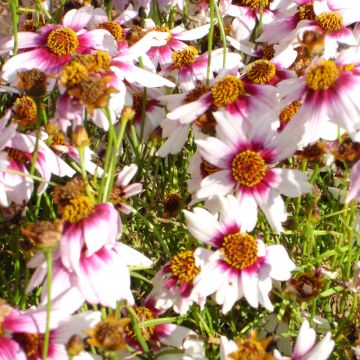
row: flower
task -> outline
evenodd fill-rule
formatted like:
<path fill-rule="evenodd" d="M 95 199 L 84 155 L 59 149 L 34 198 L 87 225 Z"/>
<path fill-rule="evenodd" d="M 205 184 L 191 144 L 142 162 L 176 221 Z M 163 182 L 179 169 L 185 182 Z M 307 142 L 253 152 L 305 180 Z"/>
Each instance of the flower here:
<path fill-rule="evenodd" d="M 290 272 L 295 269 L 295 264 L 290 260 L 284 247 L 280 245 L 274 245 L 266 246 L 263 241 L 254 237 L 245 231 L 251 230 L 255 223 L 246 222 L 246 210 L 240 207 L 235 197 L 230 195 L 225 198 L 219 198 L 220 205 L 219 218 L 214 216 L 206 210 L 201 208 L 195 208 L 193 212 L 183 211 L 188 222 L 188 229 L 195 238 L 207 245 L 211 246 L 215 250 L 208 250 L 204 248 L 198 248 L 195 252 L 195 258 L 207 258 L 201 266 L 201 270 L 195 279 L 191 297 L 196 301 L 211 294 L 215 293 L 215 300 L 219 305 L 223 305 L 221 312 L 225 313 L 230 310 L 236 301 L 244 296 L 250 305 L 256 308 L 260 304 L 270 311 L 274 309 L 268 296 L 272 286 L 272 279 L 285 281 L 290 278 Z"/>
<path fill-rule="evenodd" d="M 276 349 L 274 353 L 275 360 L 325 360 L 329 358 L 336 343 L 331 339 L 331 334 L 329 331 L 322 340 L 316 345 L 316 334 L 314 330 L 310 327 L 309 323 L 306 319 L 302 324 L 295 344 L 295 347 L 291 356 L 292 357 L 285 357 L 280 354 Z"/>
<path fill-rule="evenodd" d="M 305 174 L 297 170 L 280 168 L 274 168 L 275 164 L 293 155 L 299 144 L 303 130 L 300 126 L 296 128 L 289 129 L 289 124 L 280 134 L 272 129 L 271 119 L 267 113 L 252 120 L 252 124 L 247 128 L 242 124 L 235 121 L 225 112 L 213 113 L 217 121 L 216 131 L 217 137 L 209 137 L 204 140 L 195 140 L 204 161 L 220 170 L 207 175 L 200 183 L 200 188 L 197 193 L 197 198 L 206 198 L 216 195 L 226 195 L 235 190 L 241 209 L 245 210 L 248 221 L 255 225 L 257 217 L 257 207 L 260 207 L 272 227 L 278 231 L 282 231 L 281 223 L 288 217 L 280 194 L 293 197 L 299 196 L 303 193 L 311 191 L 311 186 Z"/>

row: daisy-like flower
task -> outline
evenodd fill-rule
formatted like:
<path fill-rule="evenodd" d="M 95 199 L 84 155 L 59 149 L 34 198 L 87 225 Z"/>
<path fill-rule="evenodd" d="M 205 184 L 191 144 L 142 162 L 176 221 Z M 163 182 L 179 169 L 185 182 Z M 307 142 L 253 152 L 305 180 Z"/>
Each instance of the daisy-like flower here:
<path fill-rule="evenodd" d="M 93 7 L 86 6 L 78 10 L 72 10 L 66 13 L 64 17 L 61 25 L 47 25 L 39 29 L 36 33 L 28 32 L 22 32 L 18 33 L 19 49 L 27 49 L 28 50 L 18 54 L 7 61 L 2 68 L 3 72 L 2 78 L 9 83 L 16 73 L 21 70 L 35 68 L 48 73 L 59 73 L 65 63 L 71 60 L 73 55 L 88 52 L 92 49 L 105 50 L 112 53 L 116 50 L 117 46 L 115 39 L 106 30 L 98 29 L 87 31 L 84 28 L 93 16 Z M 2 50 L 12 47 L 13 42 L 11 40 L 2 46 Z"/>
<path fill-rule="evenodd" d="M 356 140 L 357 130 L 360 129 L 360 108 L 355 94 L 359 91 L 360 83 L 359 70 L 358 66 L 359 62 L 358 56 L 351 51 L 343 51 L 336 60 L 327 60 L 320 58 L 315 58 L 303 76 L 299 78 L 285 80 L 278 84 L 278 89 L 280 94 L 284 100 L 284 104 L 287 105 L 295 101 L 302 101 L 302 106 L 296 115 L 288 125 L 296 128 L 301 124 L 305 124 L 305 131 L 302 145 L 306 145 L 314 142 L 321 137 L 320 129 L 322 129 L 325 122 L 329 120 L 345 130 L 353 140 Z"/>
<path fill-rule="evenodd" d="M 193 251 L 188 250 L 186 251 L 181 251 L 162 267 L 160 271 L 155 276 L 152 281 L 153 285 L 153 289 L 149 296 L 155 299 L 155 306 L 159 309 L 166 310 L 173 306 L 174 311 L 182 315 L 186 313 L 193 302 L 190 296 L 193 288 L 193 281 L 200 271 L 200 266 L 195 265 L 195 259 Z M 203 308 L 206 299 L 207 298 L 200 299 L 200 304 Z"/>
<path fill-rule="evenodd" d="M 255 238 L 246 232 L 254 226 L 256 222 L 249 222 L 246 216 L 246 209 L 240 207 L 238 201 L 231 195 L 226 198 L 220 198 L 220 215 L 218 219 L 206 210 L 201 208 L 195 208 L 193 212 L 184 211 L 187 220 L 190 233 L 197 239 L 207 245 L 211 246 L 215 250 L 208 250 L 204 248 L 198 248 L 195 252 L 195 258 L 199 257 L 209 259 L 201 266 L 201 270 L 194 281 L 194 286 L 191 297 L 195 300 L 215 293 L 215 301 L 222 306 L 222 312 L 226 313 L 231 309 L 235 302 L 244 296 L 249 304 L 256 308 L 260 304 L 270 311 L 274 309 L 268 296 L 272 286 L 272 279 L 284 281 L 290 278 L 291 272 L 295 268 L 295 264 L 290 260 L 284 247 L 280 245 L 266 246 L 262 240 Z"/>
<path fill-rule="evenodd" d="M 132 164 L 130 165 L 126 165 L 119 174 L 116 180 L 109 200 L 113 203 L 116 208 L 126 214 L 130 214 L 134 208 L 127 204 L 127 199 L 142 192 L 142 183 L 135 183 L 129 184 L 131 180 L 135 175 L 138 169 L 137 164 Z"/>
<path fill-rule="evenodd" d="M 311 190 L 311 186 L 306 177 L 301 171 L 274 167 L 275 164 L 293 155 L 297 149 L 304 131 L 300 126 L 291 129 L 287 126 L 280 134 L 272 129 L 272 121 L 267 114 L 252 120 L 252 125 L 246 129 L 234 120 L 225 112 L 215 112 L 215 117 L 217 121 L 217 138 L 209 137 L 204 140 L 196 140 L 201 156 L 206 162 L 220 170 L 206 176 L 200 183 L 200 188 L 197 194 L 198 198 L 207 198 L 214 195 L 225 195 L 235 191 L 241 208 L 246 211 L 246 217 L 250 223 L 255 224 L 257 217 L 257 207 L 260 207 L 272 227 L 278 231 L 282 231 L 281 222 L 286 220 L 287 215 L 283 199 L 280 194 L 292 197 L 296 197 Z"/>
<path fill-rule="evenodd" d="M 255 331 L 251 331 L 250 336 L 246 339 L 229 340 L 225 336 L 221 336 L 220 351 L 220 360 L 260 360 L 275 360 L 271 353 L 267 352 L 267 348 L 271 342 L 271 338 L 267 338 L 262 340 L 257 339 L 257 335 Z"/>
<path fill-rule="evenodd" d="M 329 358 L 336 343 L 331 339 L 331 334 L 329 331 L 322 340 L 316 345 L 316 334 L 314 330 L 310 327 L 309 323 L 306 319 L 302 324 L 298 335 L 292 355 L 288 357 L 283 356 L 275 349 L 274 356 L 276 360 L 325 360 Z"/>

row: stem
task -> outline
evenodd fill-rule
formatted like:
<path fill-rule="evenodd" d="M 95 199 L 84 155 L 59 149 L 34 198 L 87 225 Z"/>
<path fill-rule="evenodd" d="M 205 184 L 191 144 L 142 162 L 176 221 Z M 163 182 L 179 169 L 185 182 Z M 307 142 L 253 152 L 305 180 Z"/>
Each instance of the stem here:
<path fill-rule="evenodd" d="M 30 171 L 30 175 L 34 175 L 35 171 L 38 154 L 39 147 L 40 131 L 42 120 L 42 115 L 41 102 L 37 97 L 35 100 L 37 113 L 36 128 L 36 135 L 35 146 L 33 154 L 31 166 Z"/>
<path fill-rule="evenodd" d="M 17 10 L 18 12 L 18 0 L 9 0 L 9 4 L 11 11 L 12 15 L 13 35 L 14 42 L 13 49 L 13 55 L 15 55 L 17 54 L 18 46 L 18 15 Z"/>
<path fill-rule="evenodd" d="M 47 263 L 47 303 L 46 310 L 47 308 L 46 319 L 46 330 L 44 336 L 43 351 L 42 356 L 42 360 L 46 360 L 47 359 L 49 343 L 50 331 L 50 324 L 51 302 L 51 296 L 52 274 L 52 252 L 50 251 L 46 251 L 45 254 L 46 259 Z"/>
<path fill-rule="evenodd" d="M 210 24 L 208 42 L 208 59 L 207 70 L 206 85 L 210 85 L 211 62 L 211 57 L 213 45 L 214 25 L 214 11 L 215 9 L 214 0 L 210 0 Z"/>
<path fill-rule="evenodd" d="M 221 16 L 217 2 L 214 2 L 214 6 L 219 27 L 220 30 L 220 34 L 223 46 L 223 67 L 227 66 L 226 65 L 226 48 L 227 44 L 226 39 L 226 34 L 225 30 L 222 16 Z"/>

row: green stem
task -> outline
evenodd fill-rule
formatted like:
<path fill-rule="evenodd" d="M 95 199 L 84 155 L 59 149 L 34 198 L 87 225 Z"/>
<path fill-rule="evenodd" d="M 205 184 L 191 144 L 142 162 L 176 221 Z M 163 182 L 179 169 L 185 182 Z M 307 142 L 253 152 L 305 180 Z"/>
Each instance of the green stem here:
<path fill-rule="evenodd" d="M 18 45 L 18 0 L 9 0 L 9 4 L 11 11 L 12 15 L 13 35 L 14 42 L 13 49 L 13 55 L 17 55 Z"/>
<path fill-rule="evenodd" d="M 223 67 L 227 66 L 226 65 L 226 48 L 227 46 L 226 35 L 223 20 L 222 16 L 221 16 L 217 2 L 214 2 L 214 6 L 219 27 L 220 31 L 220 34 L 223 46 Z"/>
<path fill-rule="evenodd" d="M 206 85 L 210 84 L 211 64 L 211 57 L 213 45 L 214 25 L 215 0 L 210 0 L 210 24 L 208 40 L 208 59 L 207 70 Z"/>
<path fill-rule="evenodd" d="M 42 356 L 42 360 L 47 360 L 48 350 L 49 346 L 50 330 L 50 325 L 51 303 L 51 296 L 52 274 L 52 252 L 50 251 L 46 251 L 45 254 L 46 259 L 47 263 L 47 302 L 46 311 L 47 309 L 46 318 L 46 330 L 44 336 L 43 351 Z"/>
<path fill-rule="evenodd" d="M 42 110 L 41 103 L 40 99 L 36 98 L 35 100 L 36 106 L 37 115 L 36 126 L 36 134 L 35 147 L 33 153 L 31 166 L 30 171 L 30 175 L 34 175 L 35 171 L 38 154 L 39 146 L 40 135 L 40 131 L 42 120 Z"/>

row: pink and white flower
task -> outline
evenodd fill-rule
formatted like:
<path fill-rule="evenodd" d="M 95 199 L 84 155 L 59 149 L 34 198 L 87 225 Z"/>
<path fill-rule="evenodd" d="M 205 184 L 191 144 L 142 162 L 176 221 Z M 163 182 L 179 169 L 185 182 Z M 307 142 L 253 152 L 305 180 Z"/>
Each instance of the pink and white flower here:
<path fill-rule="evenodd" d="M 274 245 L 266 246 L 262 240 L 255 238 L 245 231 L 253 227 L 255 223 L 247 222 L 246 215 L 246 210 L 241 208 L 235 197 L 229 196 L 225 198 L 220 198 L 220 208 L 219 217 L 214 216 L 206 210 L 201 208 L 195 208 L 193 212 L 184 211 L 187 220 L 190 233 L 197 239 L 207 245 L 211 246 L 213 250 L 198 248 L 195 252 L 195 258 L 199 257 L 208 259 L 201 267 L 201 271 L 194 281 L 194 286 L 191 297 L 195 300 L 213 294 L 216 302 L 222 306 L 222 312 L 226 313 L 232 308 L 235 302 L 244 296 L 250 305 L 257 308 L 259 304 L 263 305 L 267 310 L 272 311 L 273 307 L 268 295 L 272 287 L 272 279 L 283 281 L 288 280 L 291 275 L 291 271 L 295 269 L 295 264 L 290 260 L 284 247 L 280 245 Z"/>

